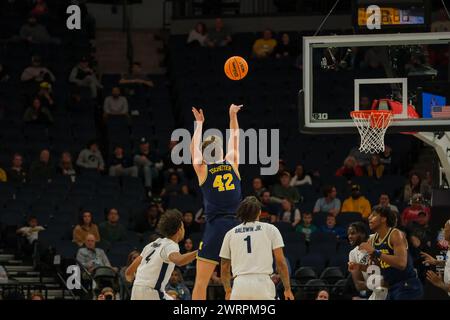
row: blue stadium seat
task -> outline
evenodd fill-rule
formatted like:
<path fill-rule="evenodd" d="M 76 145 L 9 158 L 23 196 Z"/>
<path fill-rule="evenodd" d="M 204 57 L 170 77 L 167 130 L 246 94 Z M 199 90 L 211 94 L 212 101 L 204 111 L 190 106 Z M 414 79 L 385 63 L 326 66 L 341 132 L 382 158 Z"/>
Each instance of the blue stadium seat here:
<path fill-rule="evenodd" d="M 326 264 L 326 259 L 322 254 L 318 253 L 309 253 L 301 258 L 300 262 L 300 266 L 305 267 L 309 267 L 313 268 L 316 272 L 317 273 L 321 273 L 324 268 L 325 268 Z"/>

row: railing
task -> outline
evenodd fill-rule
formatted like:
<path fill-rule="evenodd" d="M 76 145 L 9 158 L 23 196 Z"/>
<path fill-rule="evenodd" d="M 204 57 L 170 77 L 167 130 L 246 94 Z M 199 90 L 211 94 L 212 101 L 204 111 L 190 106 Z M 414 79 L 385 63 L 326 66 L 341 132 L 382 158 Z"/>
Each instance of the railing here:
<path fill-rule="evenodd" d="M 48 297 L 48 288 L 43 284 L 39 282 L 27 283 L 22 283 L 14 279 L 10 279 L 5 282 L 0 282 L 0 296 L 3 296 L 4 299 L 6 299 L 7 294 L 9 291 L 16 292 L 21 292 L 24 296 L 25 299 L 29 299 L 32 293 L 36 291 L 42 292 L 46 300 Z"/>

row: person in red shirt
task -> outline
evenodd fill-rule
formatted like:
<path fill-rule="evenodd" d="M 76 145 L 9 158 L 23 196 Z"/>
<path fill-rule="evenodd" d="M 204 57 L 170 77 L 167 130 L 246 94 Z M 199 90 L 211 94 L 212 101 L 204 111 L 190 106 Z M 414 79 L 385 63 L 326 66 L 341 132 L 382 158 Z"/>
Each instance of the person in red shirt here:
<path fill-rule="evenodd" d="M 412 222 L 414 222 L 418 220 L 420 211 L 421 212 L 425 212 L 427 221 L 429 221 L 431 217 L 431 212 L 429 207 L 424 205 L 424 200 L 422 195 L 420 194 L 415 194 L 412 198 L 412 203 L 410 207 L 405 208 L 401 215 L 401 222 L 403 226 L 405 226 Z"/>
<path fill-rule="evenodd" d="M 356 159 L 352 156 L 348 156 L 344 161 L 344 162 L 343 166 L 339 168 L 336 172 L 335 176 L 343 176 L 350 180 L 352 177 L 357 176 L 363 176 L 363 171 L 362 167 L 358 165 Z"/>

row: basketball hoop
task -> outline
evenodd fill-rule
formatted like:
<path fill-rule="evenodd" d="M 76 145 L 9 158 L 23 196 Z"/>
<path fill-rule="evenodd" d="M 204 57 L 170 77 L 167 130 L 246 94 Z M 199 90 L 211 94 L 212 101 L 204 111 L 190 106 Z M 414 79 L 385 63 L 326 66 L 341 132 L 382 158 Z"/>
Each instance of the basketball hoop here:
<path fill-rule="evenodd" d="M 378 153 L 383 152 L 385 148 L 384 143 L 384 137 L 387 129 L 391 122 L 393 115 L 392 111 L 380 110 L 361 110 L 351 112 L 350 114 L 356 125 L 361 136 L 361 142 L 359 150 L 365 153 Z"/>

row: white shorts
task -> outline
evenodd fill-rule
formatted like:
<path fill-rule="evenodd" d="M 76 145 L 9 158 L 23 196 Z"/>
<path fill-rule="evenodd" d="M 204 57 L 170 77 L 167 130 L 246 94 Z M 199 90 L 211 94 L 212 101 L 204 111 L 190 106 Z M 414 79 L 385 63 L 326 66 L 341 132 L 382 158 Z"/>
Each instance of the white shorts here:
<path fill-rule="evenodd" d="M 269 275 L 261 274 L 250 274 L 248 275 L 243 275 L 237 276 L 234 280 L 230 300 L 275 300 L 276 294 L 275 286 L 272 280 Z"/>
<path fill-rule="evenodd" d="M 150 287 L 146 286 L 133 285 L 132 290 L 131 296 L 131 300 L 173 300 L 173 298 L 168 295 L 164 292 L 161 292 L 154 289 Z"/>

